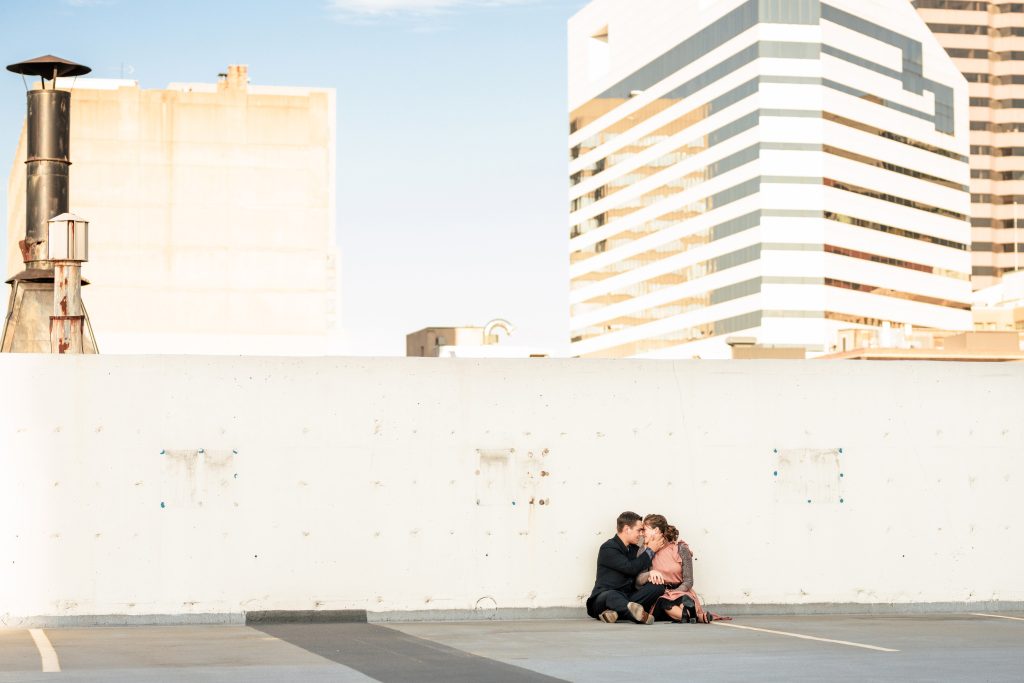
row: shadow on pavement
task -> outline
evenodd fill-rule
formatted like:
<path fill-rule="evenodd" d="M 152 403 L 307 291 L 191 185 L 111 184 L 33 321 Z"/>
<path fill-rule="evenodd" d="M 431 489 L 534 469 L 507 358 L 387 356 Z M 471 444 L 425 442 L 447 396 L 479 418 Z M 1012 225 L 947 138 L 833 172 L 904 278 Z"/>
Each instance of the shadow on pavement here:
<path fill-rule="evenodd" d="M 355 623 L 299 624 L 252 625 L 261 631 L 320 656 L 351 668 L 373 678 L 390 683 L 419 683 L 430 680 L 442 680 L 451 683 L 477 683 L 482 680 L 491 683 L 554 683 L 562 680 L 443 645 L 381 626 Z"/>

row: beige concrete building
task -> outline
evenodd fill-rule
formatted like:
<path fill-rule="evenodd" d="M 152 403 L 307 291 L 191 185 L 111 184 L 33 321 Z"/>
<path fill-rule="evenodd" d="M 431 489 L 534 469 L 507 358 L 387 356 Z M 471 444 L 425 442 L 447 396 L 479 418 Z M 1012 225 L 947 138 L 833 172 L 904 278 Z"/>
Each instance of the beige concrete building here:
<path fill-rule="evenodd" d="M 84 79 L 57 85 L 72 90 L 70 207 L 91 222 L 90 259 L 82 274 L 93 283 L 83 291 L 101 353 L 140 353 L 319 354 L 331 352 L 336 327 L 337 283 L 335 224 L 335 92 L 329 88 L 249 86 L 246 66 L 231 66 L 217 83 L 173 84 L 162 90 L 141 90 L 136 81 Z M 8 185 L 7 273 L 17 273 L 22 267 L 17 241 L 24 236 L 25 139 L 23 131 Z"/>
<path fill-rule="evenodd" d="M 984 331 L 962 332 L 931 330 L 892 329 L 850 329 L 839 333 L 842 351 L 817 357 L 821 359 L 862 360 L 894 360 L 1024 362 L 1024 334 L 1013 331 Z"/>
<path fill-rule="evenodd" d="M 502 339 L 507 339 L 516 329 L 507 321 L 502 319 L 495 319 L 482 326 L 442 327 L 428 327 L 406 335 L 407 357 L 478 358 L 529 358 L 550 356 L 548 350 L 502 343 Z"/>
<path fill-rule="evenodd" d="M 972 229 L 972 281 L 975 289 L 992 286 L 1004 273 L 1019 269 L 1024 233 L 1024 176 L 1024 3 L 975 0 L 912 0 L 915 7 L 966 78 L 970 94 Z"/>
<path fill-rule="evenodd" d="M 428 327 L 406 335 L 406 357 L 439 357 L 440 347 L 466 345 L 482 345 L 486 343 L 483 327 L 469 326 L 462 327 Z"/>
<path fill-rule="evenodd" d="M 738 360 L 762 360 L 767 359 L 800 360 L 806 359 L 806 349 L 800 347 L 780 346 L 758 343 L 756 337 L 739 336 L 726 338 L 726 343 L 732 349 L 731 358 Z"/>

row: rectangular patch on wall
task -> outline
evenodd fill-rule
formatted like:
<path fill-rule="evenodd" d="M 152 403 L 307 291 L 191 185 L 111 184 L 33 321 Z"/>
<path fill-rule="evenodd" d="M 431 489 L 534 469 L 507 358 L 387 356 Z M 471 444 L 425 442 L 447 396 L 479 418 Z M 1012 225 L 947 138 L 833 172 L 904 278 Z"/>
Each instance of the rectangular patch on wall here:
<path fill-rule="evenodd" d="M 843 449 L 836 448 L 824 449 L 798 448 L 794 449 L 776 449 L 772 478 L 775 502 L 798 504 L 843 503 L 842 482 L 845 475 L 842 470 Z"/>
<path fill-rule="evenodd" d="M 489 449 L 477 449 L 476 490 L 476 505 L 481 506 L 509 506 L 516 498 L 516 490 L 520 477 L 521 463 L 517 462 L 514 448 L 493 448 Z"/>
<path fill-rule="evenodd" d="M 188 509 L 237 507 L 232 489 L 237 484 L 236 453 L 234 449 L 199 449 L 162 449 L 159 456 L 163 462 L 163 476 L 161 481 L 160 502 L 161 508 L 175 510 Z"/>
<path fill-rule="evenodd" d="M 532 506 L 543 507 L 551 503 L 547 494 L 550 472 L 546 463 L 549 453 L 547 447 L 538 451 L 517 452 L 515 448 L 485 449 L 476 449 L 476 468 L 475 472 L 476 494 L 476 506 L 514 511 L 517 507 L 521 510 Z"/>

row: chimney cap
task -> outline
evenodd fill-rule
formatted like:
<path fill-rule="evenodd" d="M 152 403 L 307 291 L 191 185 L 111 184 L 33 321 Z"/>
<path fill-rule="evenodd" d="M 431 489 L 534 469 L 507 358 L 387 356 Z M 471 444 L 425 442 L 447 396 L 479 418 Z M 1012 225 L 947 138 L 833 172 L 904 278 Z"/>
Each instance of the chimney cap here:
<path fill-rule="evenodd" d="M 57 77 L 76 77 L 91 73 L 91 68 L 84 65 L 79 64 L 51 55 L 45 55 L 7 66 L 7 70 L 21 75 L 38 76 L 46 80 L 51 80 Z"/>
<path fill-rule="evenodd" d="M 89 222 L 88 220 L 78 215 L 69 212 L 65 212 L 50 219 L 48 222 L 64 222 L 68 221 L 83 222 Z"/>

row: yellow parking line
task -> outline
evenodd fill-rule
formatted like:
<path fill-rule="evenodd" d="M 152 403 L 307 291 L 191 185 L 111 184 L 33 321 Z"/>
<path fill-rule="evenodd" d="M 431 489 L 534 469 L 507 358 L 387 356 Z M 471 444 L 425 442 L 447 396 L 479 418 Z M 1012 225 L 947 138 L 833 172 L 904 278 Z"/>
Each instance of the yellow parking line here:
<path fill-rule="evenodd" d="M 886 648 L 865 644 L 846 641 L 829 639 L 793 633 L 754 627 L 722 622 L 712 622 L 717 625 L 740 629 L 756 631 L 804 639 L 856 647 L 885 652 L 899 652 L 899 650 Z"/>
<path fill-rule="evenodd" d="M 974 613 L 969 613 L 969 615 L 995 618 L 1024 621 L 1024 618 L 992 614 Z"/>
<path fill-rule="evenodd" d="M 61 670 L 57 653 L 42 629 L 28 629 L 40 653 L 42 665 L 42 672 L 46 673 L 55 672 L 60 672 Z"/>

